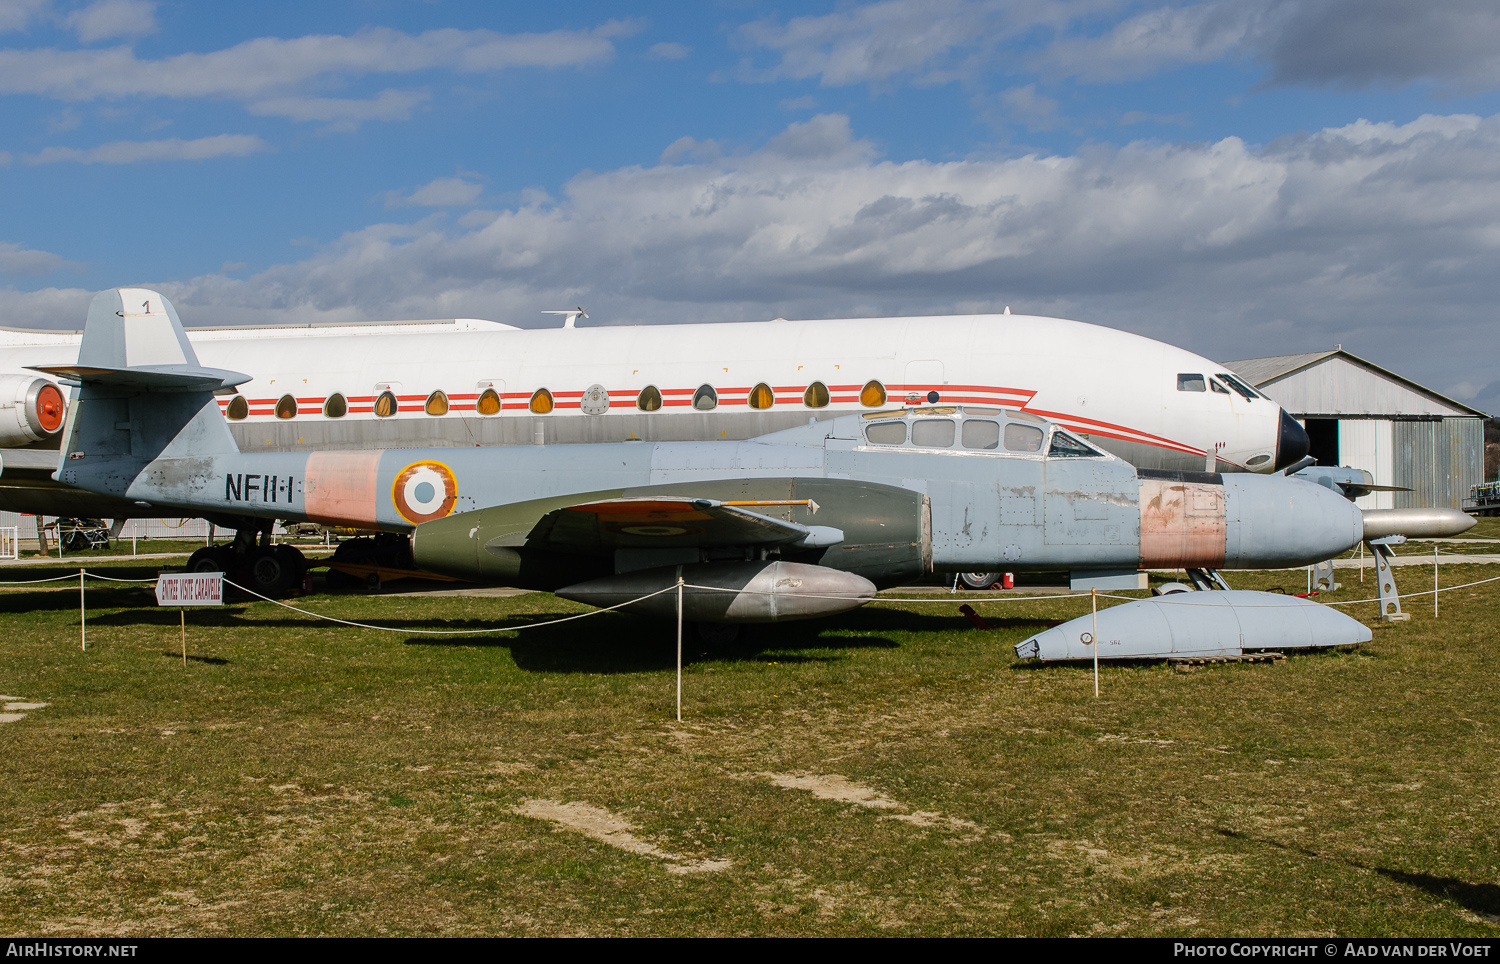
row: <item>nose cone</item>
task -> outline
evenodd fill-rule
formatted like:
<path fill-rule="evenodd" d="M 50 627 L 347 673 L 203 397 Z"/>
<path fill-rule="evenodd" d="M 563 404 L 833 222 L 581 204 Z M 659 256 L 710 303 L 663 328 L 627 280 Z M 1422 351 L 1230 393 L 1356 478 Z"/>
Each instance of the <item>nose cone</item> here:
<path fill-rule="evenodd" d="M 1364 534 L 1364 519 L 1358 507 L 1335 491 L 1297 478 L 1238 474 L 1223 476 L 1226 506 L 1226 541 L 1225 568 L 1273 568 L 1304 565 L 1330 559 L 1357 545 Z"/>
<path fill-rule="evenodd" d="M 1284 409 L 1281 411 L 1274 471 L 1279 471 L 1296 463 L 1309 453 L 1310 441 L 1304 427 L 1295 420 Z"/>

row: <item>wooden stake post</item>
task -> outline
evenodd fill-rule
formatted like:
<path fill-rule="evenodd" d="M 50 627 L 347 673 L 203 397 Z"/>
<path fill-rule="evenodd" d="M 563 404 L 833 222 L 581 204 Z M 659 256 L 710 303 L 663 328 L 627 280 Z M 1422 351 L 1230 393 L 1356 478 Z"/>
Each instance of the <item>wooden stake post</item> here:
<path fill-rule="evenodd" d="M 156 596 L 159 606 L 180 607 L 180 628 L 183 666 L 187 665 L 186 652 L 185 607 L 218 606 L 223 605 L 223 573 L 161 573 L 156 588 Z"/>

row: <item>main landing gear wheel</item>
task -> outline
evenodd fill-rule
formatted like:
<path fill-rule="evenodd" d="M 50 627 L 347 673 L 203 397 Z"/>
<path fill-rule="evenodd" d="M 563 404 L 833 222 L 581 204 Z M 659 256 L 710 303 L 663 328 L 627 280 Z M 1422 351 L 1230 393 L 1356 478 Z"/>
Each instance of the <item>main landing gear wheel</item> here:
<path fill-rule="evenodd" d="M 959 573 L 959 583 L 969 590 L 986 590 L 991 588 L 1001 581 L 1001 574 L 997 572 L 978 572 L 974 573 Z"/>
<path fill-rule="evenodd" d="M 228 564 L 232 555 L 228 552 L 227 547 L 209 546 L 196 550 L 190 557 L 186 567 L 189 572 L 201 573 L 214 572 L 229 572 Z"/>
<path fill-rule="evenodd" d="M 244 573 L 245 587 L 260 595 L 277 599 L 288 592 L 297 581 L 299 565 L 280 550 L 284 547 L 258 546 L 251 551 Z"/>

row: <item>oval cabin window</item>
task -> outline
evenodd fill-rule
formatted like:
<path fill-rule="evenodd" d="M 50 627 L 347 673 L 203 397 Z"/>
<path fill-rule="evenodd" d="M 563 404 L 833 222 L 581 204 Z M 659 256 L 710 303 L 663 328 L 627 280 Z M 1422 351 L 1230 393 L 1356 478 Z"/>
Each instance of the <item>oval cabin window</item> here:
<path fill-rule="evenodd" d="M 477 401 L 476 408 L 480 415 L 495 415 L 501 411 L 501 401 L 497 392 L 493 388 L 484 390 Z"/>
<path fill-rule="evenodd" d="M 529 410 L 534 413 L 541 414 L 550 413 L 554 407 L 553 397 L 547 389 L 543 388 L 537 390 L 530 399 Z"/>
<path fill-rule="evenodd" d="M 884 405 L 887 399 L 887 394 L 883 385 L 875 380 L 870 380 L 861 391 L 860 398 L 861 404 L 867 407 L 878 407 Z"/>
<path fill-rule="evenodd" d="M 248 415 L 248 404 L 244 396 L 240 395 L 236 395 L 230 402 L 227 408 L 227 417 L 232 420 L 240 420 L 245 419 Z"/>
<path fill-rule="evenodd" d="M 655 411 L 660 409 L 662 404 L 662 397 L 660 391 L 654 386 L 648 386 L 639 393 L 637 400 L 637 408 L 642 411 Z"/>
<path fill-rule="evenodd" d="M 376 400 L 373 408 L 375 416 L 382 417 L 390 417 L 396 414 L 399 408 L 397 400 L 392 391 L 386 390 Z"/>
<path fill-rule="evenodd" d="M 751 408 L 758 409 L 768 409 L 774 405 L 774 395 L 771 388 L 763 382 L 755 386 L 748 395 L 748 402 Z"/>
<path fill-rule="evenodd" d="M 717 394 L 711 386 L 704 384 L 693 394 L 692 405 L 695 410 L 705 411 L 714 409 L 717 405 Z"/>
<path fill-rule="evenodd" d="M 449 402 L 447 396 L 441 391 L 435 391 L 427 398 L 424 408 L 427 415 L 434 416 L 439 416 L 449 413 Z"/>
<path fill-rule="evenodd" d="M 347 413 L 348 408 L 346 399 L 341 393 L 335 393 L 327 398 L 323 410 L 325 416 L 331 418 L 343 418 Z"/>
<path fill-rule="evenodd" d="M 295 417 L 297 413 L 297 403 L 294 397 L 289 394 L 281 397 L 276 404 L 274 412 L 275 416 L 279 419 L 290 419 Z"/>
<path fill-rule="evenodd" d="M 813 382 L 806 390 L 804 394 L 804 404 L 810 408 L 819 408 L 826 407 L 830 400 L 829 392 L 825 384 L 821 382 Z"/>

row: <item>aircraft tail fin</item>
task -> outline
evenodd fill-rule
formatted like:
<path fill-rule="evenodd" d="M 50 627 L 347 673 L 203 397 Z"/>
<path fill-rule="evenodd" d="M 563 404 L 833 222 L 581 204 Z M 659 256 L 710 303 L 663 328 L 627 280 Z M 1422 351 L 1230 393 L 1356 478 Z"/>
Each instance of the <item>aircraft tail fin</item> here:
<path fill-rule="evenodd" d="M 120 288 L 99 293 L 90 305 L 76 365 L 37 368 L 76 385 L 69 408 L 57 477 L 63 481 L 83 471 L 92 457 L 126 458 L 146 462 L 160 458 L 202 457 L 239 452 L 213 394 L 250 380 L 249 375 L 201 366 L 172 304 L 158 292 L 140 288 Z"/>

